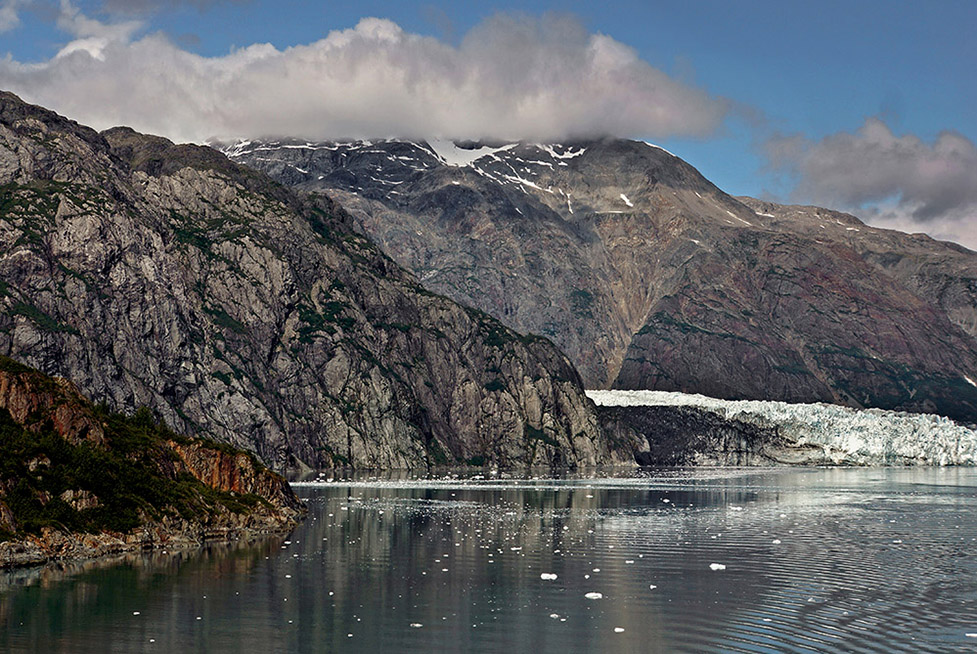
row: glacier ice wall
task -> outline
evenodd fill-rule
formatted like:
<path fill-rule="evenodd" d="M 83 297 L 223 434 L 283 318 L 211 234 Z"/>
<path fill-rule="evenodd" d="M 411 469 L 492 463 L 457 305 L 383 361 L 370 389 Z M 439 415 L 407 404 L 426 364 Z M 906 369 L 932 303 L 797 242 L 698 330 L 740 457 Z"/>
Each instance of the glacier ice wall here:
<path fill-rule="evenodd" d="M 592 390 L 586 393 L 598 406 L 688 406 L 715 413 L 728 420 L 738 420 L 777 430 L 781 436 L 793 440 L 799 445 L 814 445 L 822 447 L 828 460 L 841 464 L 877 465 L 890 464 L 977 465 L 977 431 L 941 416 L 930 414 L 914 414 L 876 409 L 858 409 L 826 404 L 794 404 L 776 401 L 724 400 L 693 394 L 660 391 Z"/>

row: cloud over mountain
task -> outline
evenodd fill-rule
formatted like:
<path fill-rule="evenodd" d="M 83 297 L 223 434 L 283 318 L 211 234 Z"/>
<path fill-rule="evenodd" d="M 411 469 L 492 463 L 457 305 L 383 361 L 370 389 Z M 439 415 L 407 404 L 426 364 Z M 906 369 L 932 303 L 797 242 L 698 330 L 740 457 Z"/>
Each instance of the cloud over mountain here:
<path fill-rule="evenodd" d="M 950 131 L 941 132 L 931 144 L 911 134 L 896 136 L 880 118 L 870 118 L 854 133 L 840 132 L 815 141 L 802 136 L 779 136 L 767 141 L 766 150 L 773 168 L 796 178 L 795 200 L 808 201 L 853 211 L 871 222 L 910 231 L 922 231 L 977 247 L 977 163 L 977 146 L 962 134 Z"/>
<path fill-rule="evenodd" d="M 355 28 L 333 32 L 311 44 L 279 50 L 269 44 L 255 44 L 218 57 L 205 57 L 186 51 L 158 32 L 137 38 L 139 24 L 132 21 L 107 24 L 86 18 L 65 0 L 58 26 L 76 38 L 51 59 L 35 65 L 0 59 L 0 86 L 99 128 L 122 124 L 181 140 L 201 141 L 210 137 L 289 135 L 313 138 L 372 137 L 528 138 L 551 139 L 604 134 L 658 138 L 709 135 L 727 115 L 728 102 L 674 79 L 641 59 L 635 50 L 603 34 L 588 33 L 576 19 L 562 16 L 526 17 L 499 14 L 479 24 L 455 44 L 407 32 L 389 20 L 363 18 Z"/>

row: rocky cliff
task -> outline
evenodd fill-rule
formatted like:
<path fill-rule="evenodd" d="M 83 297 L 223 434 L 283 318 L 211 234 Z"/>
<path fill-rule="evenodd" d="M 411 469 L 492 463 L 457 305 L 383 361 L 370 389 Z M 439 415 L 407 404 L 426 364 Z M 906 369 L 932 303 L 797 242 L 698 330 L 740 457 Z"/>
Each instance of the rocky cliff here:
<path fill-rule="evenodd" d="M 180 436 L 170 431 L 145 409 L 128 418 L 93 405 L 67 380 L 49 377 L 0 355 L 0 565 L 39 563 L 54 558 L 80 558 L 145 548 L 196 545 L 210 539 L 233 540 L 257 533 L 290 531 L 305 510 L 284 479 L 258 462 L 252 455 L 215 442 Z"/>
<path fill-rule="evenodd" d="M 386 141 L 345 143 L 310 143 L 302 141 L 251 141 L 219 146 L 232 157 L 304 192 L 328 190 L 351 211 L 358 223 L 394 260 L 415 272 L 427 287 L 478 307 L 518 330 L 546 335 L 567 352 L 589 387 L 686 391 L 727 398 L 809 401 L 936 412 L 968 421 L 977 421 L 977 254 L 955 245 L 867 226 L 851 216 L 812 207 L 787 207 L 726 195 L 684 161 L 659 148 L 640 142 L 609 139 L 566 144 L 492 144 Z"/>
<path fill-rule="evenodd" d="M 198 433 L 253 450 L 277 468 L 311 466 L 408 467 L 465 462 L 507 466 L 549 463 L 594 464 L 616 460 L 600 435 L 594 410 L 571 363 L 545 338 L 519 336 L 492 317 L 429 292 L 351 226 L 353 221 L 325 195 L 301 196 L 205 147 L 181 146 L 123 128 L 98 133 L 6 93 L 0 96 L 0 353 L 11 354 L 45 372 L 68 377 L 95 400 L 123 410 L 149 405 L 179 433 Z"/>

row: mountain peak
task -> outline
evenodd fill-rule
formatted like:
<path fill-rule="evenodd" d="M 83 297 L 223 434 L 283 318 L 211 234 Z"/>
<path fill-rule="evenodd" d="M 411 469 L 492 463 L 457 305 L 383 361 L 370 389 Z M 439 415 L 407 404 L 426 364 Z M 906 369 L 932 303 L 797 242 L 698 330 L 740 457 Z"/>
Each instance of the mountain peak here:
<path fill-rule="evenodd" d="M 868 226 L 850 215 L 813 207 L 787 207 L 726 195 L 683 160 L 650 143 L 607 138 L 569 143 L 373 143 L 369 147 L 332 145 L 293 149 L 255 143 L 231 156 L 299 189 L 333 193 L 388 254 L 433 289 L 480 308 L 512 326 L 552 338 L 579 367 L 588 386 L 689 391 L 733 399 L 773 399 L 934 411 L 977 421 L 977 389 L 964 380 L 977 378 L 977 260 L 958 248 Z"/>

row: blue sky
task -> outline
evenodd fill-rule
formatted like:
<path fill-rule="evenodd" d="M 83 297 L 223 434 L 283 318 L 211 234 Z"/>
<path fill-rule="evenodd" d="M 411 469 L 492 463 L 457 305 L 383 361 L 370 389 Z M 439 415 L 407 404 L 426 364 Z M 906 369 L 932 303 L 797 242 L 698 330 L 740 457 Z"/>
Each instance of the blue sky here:
<path fill-rule="evenodd" d="M 328 134 L 328 123 L 348 134 L 411 130 L 415 118 L 420 134 L 442 124 L 461 135 L 473 127 L 457 115 L 466 114 L 489 131 L 505 131 L 507 103 L 494 96 L 520 92 L 556 98 L 511 123 L 514 135 L 555 136 L 595 129 L 657 142 L 690 162 L 727 192 L 809 202 L 851 211 L 877 225 L 924 231 L 977 246 L 977 40 L 977 3 L 969 0 L 810 2 L 775 1 L 547 2 L 295 2 L 179 0 L 107 0 L 99 2 L 0 0 L 0 86 L 101 129 L 120 121 L 178 139 L 261 135 L 235 132 L 263 130 L 280 110 L 284 129 L 319 136 Z M 498 84 L 485 98 L 447 86 L 444 110 L 419 109 L 416 118 L 397 112 L 366 109 L 337 95 L 335 84 L 322 93 L 348 108 L 347 113 L 297 109 L 305 96 L 291 96 L 283 77 L 296 87 L 320 83 L 318 64 L 328 73 L 337 60 L 302 50 L 270 74 L 253 61 L 319 42 L 334 32 L 355 29 L 366 16 L 388 19 L 407 35 L 431 37 L 427 42 L 388 51 L 382 65 L 410 60 L 409 75 L 420 78 L 426 93 L 438 93 L 438 57 L 452 59 L 443 75 L 464 75 L 475 55 L 498 61 L 477 74 Z M 252 122 L 222 119 L 221 102 L 245 114 L 253 105 L 237 96 L 222 95 L 196 109 L 200 122 L 148 96 L 154 59 L 165 72 L 151 84 L 189 98 L 215 93 L 205 80 L 246 71 L 232 85 L 236 93 L 287 95 L 286 109 L 258 108 Z M 590 85 L 574 86 L 573 69 L 560 65 L 596 45 L 605 47 L 611 62 L 592 71 Z M 365 38 L 344 44 L 343 61 L 361 56 L 360 75 L 379 66 Z M 392 103 L 372 81 L 346 76 L 349 88 L 380 105 Z M 599 78 L 609 69 L 615 84 L 605 92 Z M 263 75 L 279 77 L 271 87 L 254 81 Z M 370 26 L 390 41 L 389 25 Z M 536 38 L 545 43 L 537 51 L 525 42 Z M 522 66 L 538 68 L 530 80 Z M 252 48 L 268 42 L 275 51 Z"/>

